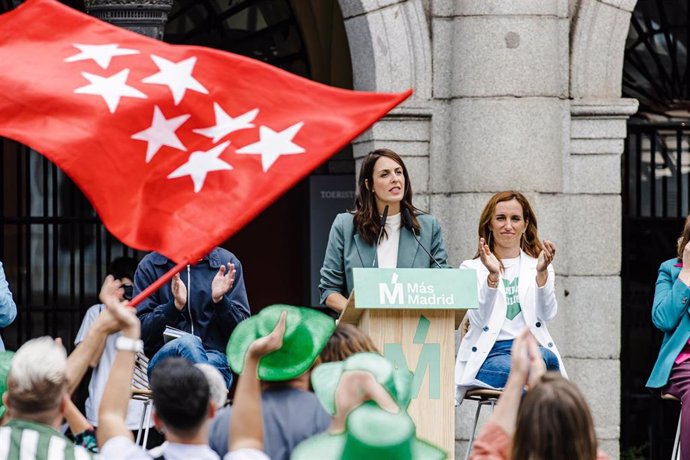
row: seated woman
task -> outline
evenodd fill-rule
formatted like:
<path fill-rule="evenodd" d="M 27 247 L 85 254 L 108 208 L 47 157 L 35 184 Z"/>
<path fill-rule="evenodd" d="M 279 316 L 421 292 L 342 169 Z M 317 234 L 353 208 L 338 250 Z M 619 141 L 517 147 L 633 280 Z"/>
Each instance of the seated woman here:
<path fill-rule="evenodd" d="M 686 221 L 678 242 L 676 256 L 662 263 L 659 268 L 652 310 L 652 320 L 655 326 L 662 331 L 664 335 L 659 355 L 646 386 L 651 389 L 660 389 L 662 393 L 670 394 L 681 400 L 681 455 L 684 460 L 690 460 L 690 317 L 688 313 L 690 304 L 690 236 L 690 215 Z"/>
<path fill-rule="evenodd" d="M 354 211 L 338 214 L 331 228 L 320 279 L 321 303 L 337 311 L 343 311 L 353 287 L 352 268 L 357 267 L 406 268 L 430 268 L 447 265 L 447 256 L 439 224 L 435 217 L 424 214 L 412 205 L 412 189 L 407 169 L 399 155 L 388 149 L 379 149 L 369 153 L 362 161 L 357 187 Z M 381 221 L 388 207 L 386 223 L 382 229 Z M 428 255 L 416 240 L 415 235 L 419 238 L 421 245 L 429 251 L 432 257 Z"/>
<path fill-rule="evenodd" d="M 546 326 L 546 322 L 554 318 L 557 312 L 557 304 L 554 283 L 555 276 L 551 263 L 554 258 L 556 249 L 554 244 L 547 240 L 539 241 L 536 217 L 526 197 L 516 191 L 504 191 L 494 195 L 485 206 L 480 218 L 479 229 L 479 247 L 474 259 L 464 261 L 459 268 L 471 268 L 477 270 L 479 309 L 469 311 L 469 330 L 463 339 L 458 352 L 455 373 L 457 403 L 461 403 L 466 390 L 473 387 L 480 387 L 500 389 L 505 386 L 511 367 L 511 347 L 514 339 L 527 326 L 539 343 L 542 355 L 548 370 L 559 370 L 565 376 L 562 362 L 556 346 Z"/>

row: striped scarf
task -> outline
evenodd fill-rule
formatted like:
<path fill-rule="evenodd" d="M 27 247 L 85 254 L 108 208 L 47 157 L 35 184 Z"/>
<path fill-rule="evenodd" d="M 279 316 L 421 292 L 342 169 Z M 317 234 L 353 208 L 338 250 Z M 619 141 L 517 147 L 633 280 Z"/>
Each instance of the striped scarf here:
<path fill-rule="evenodd" d="M 10 420 L 6 425 L 0 428 L 0 460 L 22 460 L 26 459 L 47 460 L 90 460 L 100 458 L 97 456 L 93 456 L 83 448 L 75 445 L 66 437 L 48 425 L 21 420 Z"/>

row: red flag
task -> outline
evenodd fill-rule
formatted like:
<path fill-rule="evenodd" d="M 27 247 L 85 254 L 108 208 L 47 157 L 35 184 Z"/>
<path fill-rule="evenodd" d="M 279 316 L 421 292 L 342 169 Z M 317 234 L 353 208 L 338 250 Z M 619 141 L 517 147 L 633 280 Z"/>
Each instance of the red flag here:
<path fill-rule="evenodd" d="M 284 192 L 411 94 L 382 94 L 354 92 L 321 85 L 252 59 L 208 48 L 169 45 L 105 23 L 51 0 L 30 0 L 0 18 L 0 134 L 26 144 L 55 162 L 84 191 L 110 232 L 130 247 L 158 251 L 177 262 L 195 261 L 244 226 Z"/>

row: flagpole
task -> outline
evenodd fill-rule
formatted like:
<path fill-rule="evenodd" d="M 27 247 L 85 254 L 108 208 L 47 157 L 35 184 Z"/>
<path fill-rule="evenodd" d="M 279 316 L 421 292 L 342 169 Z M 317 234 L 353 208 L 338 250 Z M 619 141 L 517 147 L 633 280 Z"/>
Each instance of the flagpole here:
<path fill-rule="evenodd" d="M 129 302 L 129 306 L 134 308 L 142 301 L 147 297 L 156 291 L 164 284 L 170 280 L 174 275 L 178 273 L 187 266 L 188 262 L 184 261 L 176 265 L 154 282 L 141 292 Z"/>

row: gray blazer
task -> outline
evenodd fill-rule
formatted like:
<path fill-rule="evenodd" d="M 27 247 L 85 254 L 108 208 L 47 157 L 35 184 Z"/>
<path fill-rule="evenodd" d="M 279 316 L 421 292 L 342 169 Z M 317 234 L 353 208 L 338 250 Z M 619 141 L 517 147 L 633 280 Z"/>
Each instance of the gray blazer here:
<path fill-rule="evenodd" d="M 367 244 L 355 231 L 353 219 L 353 215 L 349 213 L 342 213 L 337 215 L 331 228 L 323 265 L 320 272 L 321 276 L 319 286 L 321 303 L 325 303 L 326 298 L 332 293 L 336 292 L 348 297 L 353 288 L 352 267 L 371 267 L 374 260 L 376 250 L 374 246 Z M 448 267 L 446 251 L 439 222 L 435 217 L 427 214 L 420 214 L 416 216 L 420 226 L 419 239 L 434 257 L 442 267 Z M 431 259 L 419 246 L 411 232 L 404 227 L 401 227 L 397 262 L 397 268 L 433 268 L 437 265 Z"/>

